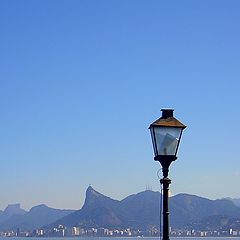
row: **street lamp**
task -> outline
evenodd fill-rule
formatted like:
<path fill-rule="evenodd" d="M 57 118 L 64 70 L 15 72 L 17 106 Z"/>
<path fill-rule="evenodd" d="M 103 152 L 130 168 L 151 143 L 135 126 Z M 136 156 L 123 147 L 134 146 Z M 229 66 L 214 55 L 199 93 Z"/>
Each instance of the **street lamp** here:
<path fill-rule="evenodd" d="M 186 126 L 179 121 L 173 117 L 173 109 L 162 109 L 162 117 L 152 123 L 149 128 L 150 129 L 153 146 L 154 152 L 154 160 L 159 161 L 162 167 L 163 177 L 160 182 L 163 186 L 163 213 L 162 211 L 163 219 L 163 235 L 162 240 L 169 240 L 169 206 L 168 202 L 169 202 L 168 198 L 169 186 L 171 181 L 168 177 L 169 167 L 171 163 L 177 159 L 177 153 L 182 134 L 182 133 Z"/>

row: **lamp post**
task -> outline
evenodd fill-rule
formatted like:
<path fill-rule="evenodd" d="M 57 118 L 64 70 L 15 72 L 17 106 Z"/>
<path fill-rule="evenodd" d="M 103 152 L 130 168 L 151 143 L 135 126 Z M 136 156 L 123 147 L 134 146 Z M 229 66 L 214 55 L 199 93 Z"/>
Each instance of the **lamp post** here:
<path fill-rule="evenodd" d="M 168 177 L 169 167 L 171 163 L 177 159 L 177 153 L 182 134 L 182 133 L 186 126 L 179 121 L 173 117 L 173 109 L 162 109 L 162 116 L 151 124 L 149 128 L 150 129 L 153 146 L 154 152 L 154 160 L 160 162 L 162 167 L 163 177 L 160 182 L 163 186 L 163 209 L 162 213 L 163 217 L 163 235 L 162 240 L 169 240 L 169 198 L 168 200 L 169 186 L 171 181 Z"/>

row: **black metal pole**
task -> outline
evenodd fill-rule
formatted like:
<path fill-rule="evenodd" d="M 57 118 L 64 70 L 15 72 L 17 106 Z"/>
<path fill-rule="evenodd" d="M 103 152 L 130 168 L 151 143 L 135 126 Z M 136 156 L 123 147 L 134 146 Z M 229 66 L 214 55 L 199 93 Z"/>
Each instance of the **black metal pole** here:
<path fill-rule="evenodd" d="M 174 161 L 177 159 L 176 156 L 161 156 L 161 157 L 155 159 L 155 160 L 159 161 L 162 167 L 163 177 L 160 181 L 160 182 L 163 186 L 163 203 L 162 220 L 163 218 L 162 240 L 169 240 L 169 216 L 169 185 L 171 184 L 171 180 L 168 177 L 169 168 L 173 160 Z"/>
<path fill-rule="evenodd" d="M 165 177 L 161 179 L 160 182 L 163 186 L 163 209 L 162 213 L 163 217 L 163 233 L 162 240 L 169 240 L 169 196 L 168 198 L 169 190 L 169 186 L 171 182 L 171 180 L 167 177 Z"/>

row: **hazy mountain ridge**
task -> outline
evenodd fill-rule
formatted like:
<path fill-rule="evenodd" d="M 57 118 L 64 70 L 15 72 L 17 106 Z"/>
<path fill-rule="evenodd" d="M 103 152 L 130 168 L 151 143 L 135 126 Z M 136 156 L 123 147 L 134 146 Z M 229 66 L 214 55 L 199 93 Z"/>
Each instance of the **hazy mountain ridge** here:
<path fill-rule="evenodd" d="M 27 210 L 26 212 L 25 210 L 21 208 L 19 203 L 15 204 L 10 204 L 6 207 L 4 211 L 0 211 L 0 224 L 5 221 L 6 221 L 10 218 L 15 215 L 22 215 L 26 214 Z"/>
<path fill-rule="evenodd" d="M 152 226 L 159 226 L 160 192 L 146 191 L 131 195 L 120 201 L 109 198 L 97 192 L 90 186 L 87 190 L 85 203 L 81 209 L 59 220 L 55 223 L 51 225 L 51 227 L 60 224 L 70 227 L 74 226 L 91 227 L 113 227 L 118 228 L 129 227 L 133 228 L 146 229 Z M 218 216 L 226 216 L 230 219 L 233 218 L 240 218 L 240 208 L 236 206 L 230 201 L 225 199 L 219 200 L 213 200 L 188 194 L 179 194 L 170 198 L 170 203 L 171 225 L 174 228 L 182 228 L 188 226 L 192 226 L 192 224 L 198 222 L 200 223 L 202 219 Z"/>
<path fill-rule="evenodd" d="M 30 211 L 22 215 L 13 215 L 8 219 L 0 224 L 0 230 L 13 229 L 19 228 L 25 230 L 31 230 L 42 227 L 46 229 L 50 229 L 61 224 L 67 227 L 80 226 L 84 228 L 100 227 L 111 228 L 120 228 L 147 229 L 154 226 L 159 227 L 160 209 L 160 198 L 161 196 L 159 192 L 154 192 L 149 190 L 128 196 L 122 200 L 115 200 L 96 191 L 92 187 L 88 187 L 83 207 L 79 210 L 63 210 L 50 208 L 45 205 L 34 206 Z M 213 200 L 189 194 L 178 194 L 170 198 L 170 221 L 171 227 L 177 229 L 186 228 L 213 229 L 218 226 L 218 228 L 223 228 L 227 226 L 235 226 L 239 223 L 240 217 L 240 208 L 236 206 L 233 202 L 227 199 Z M 3 213 L 0 212 L 0 218 Z"/>
<path fill-rule="evenodd" d="M 13 214 L 8 218 L 4 221 L 0 223 L 0 230 L 16 230 L 19 228 L 23 230 L 31 230 L 42 227 L 44 225 L 49 224 L 56 221 L 61 218 L 75 211 L 76 210 L 63 210 L 51 208 L 43 204 L 39 205 L 31 208 L 28 212 L 24 210 L 24 214 Z"/>
<path fill-rule="evenodd" d="M 62 224 L 69 227 L 72 226 L 76 226 L 80 225 L 81 226 L 86 227 L 90 225 L 95 226 L 101 226 L 103 221 L 106 226 L 111 227 L 115 227 L 121 225 L 121 220 L 115 213 L 119 207 L 119 201 L 110 198 L 96 191 L 92 187 L 88 187 L 84 204 L 82 208 L 67 216 L 59 220 L 55 223 L 47 227 L 48 228 L 57 225 Z"/>
<path fill-rule="evenodd" d="M 235 198 L 233 198 L 227 197 L 229 198 L 224 198 L 224 199 L 232 201 L 236 206 L 240 207 L 240 197 L 239 199 Z"/>
<path fill-rule="evenodd" d="M 235 205 L 230 201 L 225 199 L 217 200 L 212 200 L 205 198 L 193 195 L 187 194 L 179 194 L 170 198 L 171 223 L 174 226 L 179 227 L 183 227 L 188 224 L 192 222 L 199 221 L 204 218 L 217 215 L 221 216 L 238 217 L 240 218 L 240 208 Z"/>

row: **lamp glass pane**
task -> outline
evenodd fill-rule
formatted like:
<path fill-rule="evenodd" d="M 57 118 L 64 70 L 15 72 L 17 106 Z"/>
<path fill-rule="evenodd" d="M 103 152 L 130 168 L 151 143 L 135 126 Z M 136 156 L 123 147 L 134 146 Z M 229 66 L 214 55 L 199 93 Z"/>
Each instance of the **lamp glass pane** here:
<path fill-rule="evenodd" d="M 182 128 L 168 127 L 155 127 L 154 129 L 156 142 L 157 154 L 158 155 L 175 155 L 176 153 L 179 142 L 179 139 L 181 134 Z"/>
<path fill-rule="evenodd" d="M 154 129 L 152 126 L 150 129 L 152 141 L 154 153 L 155 157 L 157 154 L 157 150 L 156 139 L 154 133 Z"/>

